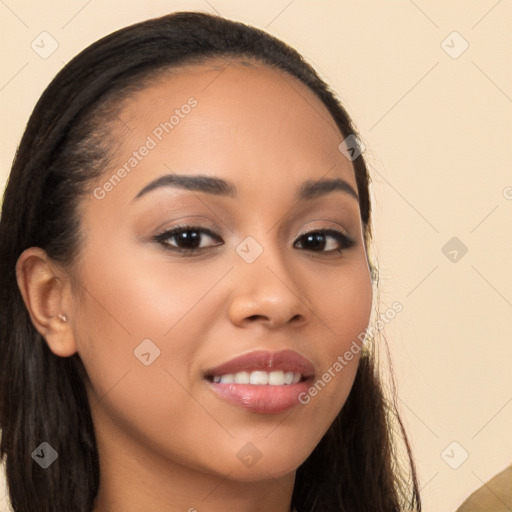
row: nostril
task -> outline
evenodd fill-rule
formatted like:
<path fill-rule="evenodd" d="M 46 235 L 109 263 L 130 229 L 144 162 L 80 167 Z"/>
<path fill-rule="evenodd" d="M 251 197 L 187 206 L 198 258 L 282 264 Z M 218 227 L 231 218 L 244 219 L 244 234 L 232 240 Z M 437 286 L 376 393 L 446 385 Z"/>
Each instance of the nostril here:
<path fill-rule="evenodd" d="M 252 315 L 247 318 L 250 320 L 256 320 L 261 319 L 265 319 L 267 318 L 262 315 Z"/>

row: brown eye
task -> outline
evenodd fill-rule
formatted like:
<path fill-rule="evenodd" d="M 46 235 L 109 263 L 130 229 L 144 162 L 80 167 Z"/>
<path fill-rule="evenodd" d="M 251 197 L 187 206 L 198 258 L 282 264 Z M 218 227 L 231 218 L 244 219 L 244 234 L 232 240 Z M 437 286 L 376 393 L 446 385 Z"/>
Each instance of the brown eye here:
<path fill-rule="evenodd" d="M 328 253 L 333 252 L 340 252 L 353 246 L 356 243 L 346 235 L 338 231 L 328 229 L 330 230 L 319 230 L 310 232 L 303 235 L 296 241 L 299 243 L 299 248 L 311 251 Z"/>
<path fill-rule="evenodd" d="M 156 236 L 155 240 L 164 246 L 166 249 L 181 252 L 188 252 L 199 251 L 209 247 L 220 245 L 223 243 L 221 238 L 216 234 L 208 229 L 194 226 L 178 226 L 162 233 Z M 215 243 L 209 243 L 213 240 Z"/>

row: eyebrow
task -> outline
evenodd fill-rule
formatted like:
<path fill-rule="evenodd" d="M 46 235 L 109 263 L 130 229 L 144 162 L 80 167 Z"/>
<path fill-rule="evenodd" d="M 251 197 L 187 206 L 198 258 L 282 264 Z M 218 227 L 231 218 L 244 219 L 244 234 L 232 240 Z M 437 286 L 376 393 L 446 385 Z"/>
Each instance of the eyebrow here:
<path fill-rule="evenodd" d="M 182 175 L 170 174 L 158 178 L 148 184 L 133 198 L 137 199 L 150 192 L 156 189 L 164 187 L 171 187 L 194 191 L 202 192 L 225 197 L 237 197 L 237 189 L 234 184 L 221 178 L 203 175 Z M 299 200 L 309 200 L 320 197 L 335 191 L 341 191 L 346 193 L 359 201 L 358 195 L 352 186 L 346 181 L 340 178 L 333 179 L 307 180 L 300 187 L 297 194 Z"/>

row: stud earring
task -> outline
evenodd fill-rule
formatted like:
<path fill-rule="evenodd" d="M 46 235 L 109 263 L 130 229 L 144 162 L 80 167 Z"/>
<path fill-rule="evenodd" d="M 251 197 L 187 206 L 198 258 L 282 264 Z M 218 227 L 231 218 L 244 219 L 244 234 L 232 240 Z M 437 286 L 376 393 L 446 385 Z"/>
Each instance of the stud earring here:
<path fill-rule="evenodd" d="M 67 322 L 68 320 L 68 318 L 66 314 L 59 313 L 58 315 L 57 315 L 59 319 L 63 322 Z"/>

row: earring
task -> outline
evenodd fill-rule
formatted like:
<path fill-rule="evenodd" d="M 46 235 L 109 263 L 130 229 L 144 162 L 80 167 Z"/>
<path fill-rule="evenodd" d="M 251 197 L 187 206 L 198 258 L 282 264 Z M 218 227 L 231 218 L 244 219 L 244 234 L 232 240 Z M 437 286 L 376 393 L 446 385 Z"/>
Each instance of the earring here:
<path fill-rule="evenodd" d="M 57 316 L 62 322 L 67 322 L 68 320 L 68 318 L 66 314 L 59 313 Z"/>

